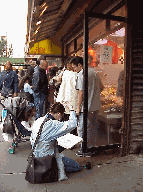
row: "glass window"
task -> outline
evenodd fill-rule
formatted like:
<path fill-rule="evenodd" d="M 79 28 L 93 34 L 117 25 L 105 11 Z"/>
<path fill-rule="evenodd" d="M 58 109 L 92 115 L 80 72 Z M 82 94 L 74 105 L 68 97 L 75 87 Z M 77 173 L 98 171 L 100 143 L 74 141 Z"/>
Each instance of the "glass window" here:
<path fill-rule="evenodd" d="M 48 61 L 48 66 L 49 68 L 54 67 L 61 67 L 62 61 L 62 59 L 57 57 L 46 57 L 47 63 Z"/>
<path fill-rule="evenodd" d="M 95 19 L 100 22 L 93 28 L 89 30 L 88 57 L 88 107 L 91 106 L 91 110 L 94 111 L 96 110 L 100 112 L 95 114 L 95 122 L 93 117 L 88 117 L 88 122 L 90 122 L 90 127 L 88 124 L 87 129 L 88 146 L 96 146 L 113 144 L 121 142 L 121 136 L 119 133 L 119 129 L 121 128 L 123 116 L 123 111 L 124 89 L 124 76 L 125 54 L 125 24 L 120 22 L 110 21 L 109 24 L 109 28 L 105 27 L 108 22 L 105 20 L 99 20 Z M 93 74 L 92 70 L 96 72 L 99 82 L 99 84 L 97 79 L 95 87 L 93 83 Z M 93 97 L 91 96 L 94 92 Z"/>
<path fill-rule="evenodd" d="M 93 46 L 89 46 L 89 54 L 94 57 L 93 58 L 93 66 L 101 80 L 103 84 L 104 88 L 102 92 L 101 91 L 101 96 L 102 108 L 107 109 L 105 110 L 110 110 L 110 108 L 114 107 L 119 103 L 117 103 L 120 98 L 120 103 L 118 104 L 122 105 L 123 99 L 123 94 L 122 90 L 118 90 L 120 89 L 119 80 L 119 76 L 124 69 L 125 55 L 125 50 L 124 46 L 125 38 L 125 27 L 123 27 L 113 32 L 108 35 L 105 35 L 105 37 L 99 39 L 93 43 Z M 124 73 L 121 78 L 122 78 L 121 81 L 123 81 L 124 77 Z"/>

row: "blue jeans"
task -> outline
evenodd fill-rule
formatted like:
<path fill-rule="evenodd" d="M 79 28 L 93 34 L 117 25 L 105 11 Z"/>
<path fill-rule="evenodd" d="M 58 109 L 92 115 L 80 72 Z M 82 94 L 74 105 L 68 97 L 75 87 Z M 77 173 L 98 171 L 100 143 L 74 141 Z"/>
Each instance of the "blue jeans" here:
<path fill-rule="evenodd" d="M 43 116 L 44 114 L 45 116 L 45 111 L 44 113 L 45 107 L 46 95 L 42 93 L 38 95 L 35 95 L 34 98 L 34 103 L 36 110 L 35 120 L 38 119 L 38 118 Z"/>
<path fill-rule="evenodd" d="M 80 113 L 79 116 L 78 126 L 77 129 L 77 133 L 79 137 L 83 138 L 83 113 Z"/>

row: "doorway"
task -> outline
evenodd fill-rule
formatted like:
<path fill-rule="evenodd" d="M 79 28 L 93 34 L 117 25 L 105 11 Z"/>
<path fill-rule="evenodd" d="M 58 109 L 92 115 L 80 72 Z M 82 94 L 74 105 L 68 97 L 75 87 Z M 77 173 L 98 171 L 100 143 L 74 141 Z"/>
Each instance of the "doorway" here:
<path fill-rule="evenodd" d="M 83 114 L 84 122 L 83 149 L 84 153 L 89 147 L 95 147 L 112 145 L 119 144 L 122 146 L 122 129 L 124 122 L 124 101 L 125 93 L 124 89 L 125 79 L 125 62 L 126 58 L 125 49 L 125 17 L 110 15 L 89 12 L 85 12 L 84 27 L 84 50 L 83 54 L 84 60 L 84 112 Z M 89 87 L 91 84 L 89 76 L 89 71 L 91 67 L 94 70 L 102 85 L 102 89 L 100 89 L 100 97 L 101 107 L 99 107 L 99 111 L 96 115 L 94 124 L 89 127 L 87 123 L 88 123 L 89 119 L 87 117 L 88 113 L 88 109 Z M 95 104 L 95 106 L 99 105 L 98 99 Z M 92 27 L 94 21 L 95 21 L 96 25 Z M 92 23 L 90 18 L 92 18 L 93 22 Z"/>

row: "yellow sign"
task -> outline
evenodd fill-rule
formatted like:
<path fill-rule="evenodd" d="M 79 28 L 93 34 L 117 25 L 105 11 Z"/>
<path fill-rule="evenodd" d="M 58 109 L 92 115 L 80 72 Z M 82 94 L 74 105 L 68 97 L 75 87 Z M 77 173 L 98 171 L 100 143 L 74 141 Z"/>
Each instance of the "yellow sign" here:
<path fill-rule="evenodd" d="M 34 44 L 35 45 L 31 48 L 29 53 L 32 54 L 61 54 L 61 48 L 58 44 L 57 46 L 56 43 L 52 43 L 52 41 L 48 39 L 44 39 L 46 40 L 43 40 Z"/>

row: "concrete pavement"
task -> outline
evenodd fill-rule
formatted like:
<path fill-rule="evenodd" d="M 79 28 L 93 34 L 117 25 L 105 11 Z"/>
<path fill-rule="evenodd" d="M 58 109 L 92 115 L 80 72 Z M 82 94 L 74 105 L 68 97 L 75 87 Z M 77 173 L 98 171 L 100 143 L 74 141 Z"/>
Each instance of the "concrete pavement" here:
<path fill-rule="evenodd" d="M 81 191 L 86 192 L 96 191 L 103 192 L 112 192 L 110 191 L 119 192 L 143 192 L 143 155 L 129 155 L 121 158 L 118 151 L 111 155 L 107 155 L 103 152 L 93 157 L 78 157 L 74 154 L 77 149 L 69 150 L 65 150 L 63 153 L 67 156 L 75 160 L 81 164 L 79 165 L 85 165 L 86 162 L 91 162 L 92 166 L 92 170 L 87 170 L 83 168 L 80 172 L 67 174 L 69 180 L 65 181 L 43 184 L 32 184 L 25 181 L 25 172 L 27 164 L 27 158 L 30 152 L 30 142 L 24 142 L 20 143 L 16 150 L 15 154 L 9 154 L 8 149 L 10 144 L 4 141 L 1 135 L 1 130 L 0 133 L 0 192 L 54 192 L 69 192 L 73 191 L 77 192 Z"/>

